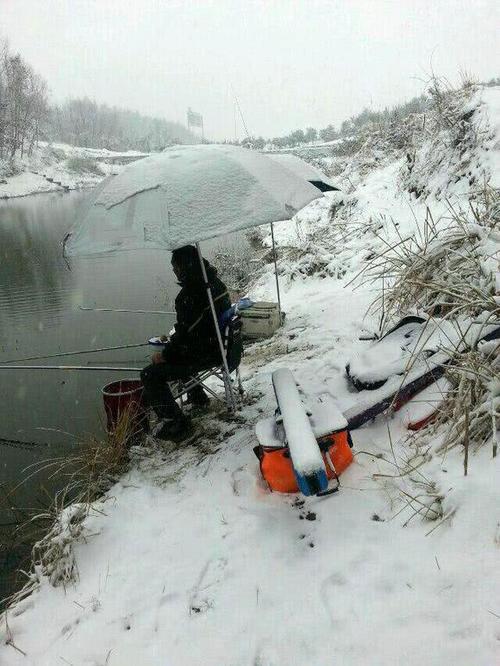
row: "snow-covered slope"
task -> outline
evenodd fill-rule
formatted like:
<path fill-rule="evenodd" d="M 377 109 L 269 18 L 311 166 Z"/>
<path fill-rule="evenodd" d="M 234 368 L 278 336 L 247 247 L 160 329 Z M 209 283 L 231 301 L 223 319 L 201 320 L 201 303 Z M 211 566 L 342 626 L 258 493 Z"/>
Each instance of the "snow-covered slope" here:
<path fill-rule="evenodd" d="M 133 151 L 122 153 L 101 149 L 74 147 L 67 144 L 48 144 L 40 141 L 30 156 L 16 157 L 12 164 L 0 161 L 0 199 L 25 196 L 44 192 L 93 186 L 109 174 L 118 172 L 123 164 L 143 156 L 143 154 Z"/>
<path fill-rule="evenodd" d="M 343 475 L 341 492 L 328 498 L 302 498 L 268 493 L 253 453 L 255 421 L 275 411 L 271 372 L 288 366 L 306 393 L 330 392 L 343 410 L 355 404 L 359 396 L 349 391 L 344 375 L 345 362 L 368 343 L 358 340 L 361 329 L 378 329 L 378 313 L 365 314 L 380 285 L 352 280 L 369 259 L 399 238 L 413 233 L 430 207 L 435 218 L 448 211 L 444 195 L 458 203 L 474 192 L 455 169 L 451 184 L 444 171 L 457 161 L 450 146 L 448 160 L 429 163 L 426 182 L 438 182 L 441 189 L 417 197 L 409 189 L 406 156 L 381 149 L 379 159 L 367 163 L 367 155 L 355 156 L 337 168 L 337 178 L 349 183 L 345 193 L 313 203 L 291 223 L 276 225 L 282 251 L 283 303 L 287 314 L 285 326 L 270 340 L 252 345 L 244 358 L 243 377 L 248 396 L 237 420 L 226 420 L 213 408 L 197 421 L 201 432 L 197 442 L 177 451 L 153 441 L 148 448 L 134 450 L 131 469 L 92 510 L 72 551 L 78 574 L 76 582 L 54 588 L 39 569 L 39 588 L 7 613 L 0 662 L 12 665 L 52 666 L 57 663 L 182 666 L 296 666 L 300 664 L 362 666 L 492 666 L 500 656 L 500 576 L 499 457 L 491 460 L 491 449 L 471 450 L 467 477 L 459 450 L 438 451 L 443 439 L 438 430 L 424 440 L 405 430 L 406 411 L 354 431 L 355 461 Z M 498 134 L 493 134 L 495 88 L 462 102 L 473 105 L 485 123 L 485 137 L 473 150 L 478 170 L 493 182 L 498 175 Z M 270 266 L 252 290 L 253 298 L 273 298 L 273 278 Z M 418 145 L 416 161 L 428 150 L 426 137 Z M 447 216 L 439 224 L 451 224 Z"/>

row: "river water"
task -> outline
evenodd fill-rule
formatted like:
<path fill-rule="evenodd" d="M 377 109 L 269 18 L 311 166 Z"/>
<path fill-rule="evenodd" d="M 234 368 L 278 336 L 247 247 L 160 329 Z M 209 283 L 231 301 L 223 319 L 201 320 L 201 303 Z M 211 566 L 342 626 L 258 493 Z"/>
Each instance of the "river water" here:
<path fill-rule="evenodd" d="M 170 266 L 170 253 L 163 251 L 139 251 L 96 257 L 65 260 L 62 255 L 62 240 L 73 223 L 78 202 L 85 195 L 79 192 L 45 194 L 0 202 L 0 363 L 72 350 L 91 349 L 144 342 L 152 335 L 168 332 L 174 321 L 173 315 L 94 312 L 80 309 L 105 307 L 118 309 L 171 311 L 178 288 Z M 12 549 L 12 523 L 20 516 L 7 506 L 26 507 L 43 506 L 48 496 L 64 483 L 59 479 L 50 479 L 48 474 L 37 474 L 5 499 L 6 495 L 28 474 L 26 468 L 45 459 L 67 454 L 87 435 L 104 435 L 104 415 L 100 390 L 107 382 L 135 374 L 98 371 L 3 370 L 0 374 L 0 600 L 13 588 L 12 574 L 24 552 L 18 546 Z M 148 363 L 153 348 L 146 346 L 135 349 L 27 361 L 22 364 L 75 364 L 87 367 L 102 365 L 142 367 Z M 24 447 L 4 440 L 15 440 L 30 444 Z M 208 243 L 206 249 L 209 257 L 211 248 Z"/>

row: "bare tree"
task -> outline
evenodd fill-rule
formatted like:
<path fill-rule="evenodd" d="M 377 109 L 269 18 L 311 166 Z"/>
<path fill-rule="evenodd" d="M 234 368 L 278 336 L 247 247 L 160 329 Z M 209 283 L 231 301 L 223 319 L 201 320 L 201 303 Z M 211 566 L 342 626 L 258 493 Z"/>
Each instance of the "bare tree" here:
<path fill-rule="evenodd" d="M 27 149 L 30 154 L 39 137 L 40 127 L 46 116 L 48 104 L 46 83 L 22 58 L 19 54 L 11 54 L 7 45 L 4 41 L 0 46 L 0 156 L 13 158 L 19 150 L 21 157 Z"/>

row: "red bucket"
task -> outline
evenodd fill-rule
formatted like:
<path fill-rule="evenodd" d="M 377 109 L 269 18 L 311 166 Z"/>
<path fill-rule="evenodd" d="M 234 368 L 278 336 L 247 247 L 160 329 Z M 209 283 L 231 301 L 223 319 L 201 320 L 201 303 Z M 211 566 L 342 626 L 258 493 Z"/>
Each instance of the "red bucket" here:
<path fill-rule="evenodd" d="M 134 423 L 134 429 L 146 430 L 147 419 L 142 400 L 144 387 L 139 379 L 121 379 L 123 380 L 113 381 L 102 388 L 103 400 L 107 418 L 107 427 L 108 433 L 113 433 L 122 416 L 127 413 Z"/>

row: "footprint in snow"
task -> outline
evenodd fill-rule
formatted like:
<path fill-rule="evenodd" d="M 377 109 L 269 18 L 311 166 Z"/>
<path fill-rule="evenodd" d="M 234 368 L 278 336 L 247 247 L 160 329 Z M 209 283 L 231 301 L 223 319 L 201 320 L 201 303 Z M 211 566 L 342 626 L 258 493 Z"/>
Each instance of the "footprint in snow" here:
<path fill-rule="evenodd" d="M 298 540 L 305 540 L 305 542 L 309 548 L 314 548 L 315 546 L 314 542 L 305 534 L 300 534 L 298 538 L 300 539 Z"/>
<path fill-rule="evenodd" d="M 294 508 L 299 509 L 299 519 L 302 520 L 315 521 L 317 518 L 317 514 L 311 511 L 304 508 L 305 504 L 305 500 L 303 500 L 297 497 L 293 501 L 291 506 Z"/>
<path fill-rule="evenodd" d="M 197 581 L 192 589 L 189 601 L 189 614 L 199 614 L 207 611 L 214 606 L 213 596 L 214 589 L 222 580 L 224 576 L 224 572 L 228 562 L 226 558 L 209 559 L 201 570 Z"/>

